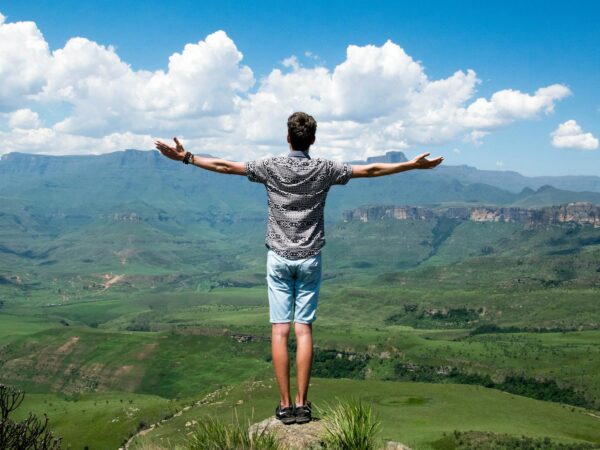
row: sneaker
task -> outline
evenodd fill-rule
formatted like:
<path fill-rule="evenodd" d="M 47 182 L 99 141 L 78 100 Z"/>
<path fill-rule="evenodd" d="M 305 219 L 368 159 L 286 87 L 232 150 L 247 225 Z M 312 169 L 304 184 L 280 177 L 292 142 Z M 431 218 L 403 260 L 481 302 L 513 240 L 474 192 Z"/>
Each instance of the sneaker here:
<path fill-rule="evenodd" d="M 300 424 L 310 422 L 312 419 L 312 406 L 310 401 L 306 401 L 308 402 L 304 405 L 293 405 L 296 413 L 296 423 Z"/>
<path fill-rule="evenodd" d="M 294 406 L 293 404 L 287 407 L 283 407 L 279 403 L 275 411 L 275 417 L 283 423 L 287 425 L 295 423 L 296 421 Z"/>

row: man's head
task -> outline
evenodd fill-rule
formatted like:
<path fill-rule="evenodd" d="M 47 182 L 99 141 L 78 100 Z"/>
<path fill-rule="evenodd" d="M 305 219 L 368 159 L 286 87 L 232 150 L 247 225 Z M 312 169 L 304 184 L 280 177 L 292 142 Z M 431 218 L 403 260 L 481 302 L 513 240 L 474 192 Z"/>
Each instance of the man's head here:
<path fill-rule="evenodd" d="M 313 117 L 303 112 L 295 112 L 289 117 L 287 122 L 288 130 L 288 141 L 293 149 L 296 150 L 307 151 L 314 142 L 316 133 L 317 123 Z"/>

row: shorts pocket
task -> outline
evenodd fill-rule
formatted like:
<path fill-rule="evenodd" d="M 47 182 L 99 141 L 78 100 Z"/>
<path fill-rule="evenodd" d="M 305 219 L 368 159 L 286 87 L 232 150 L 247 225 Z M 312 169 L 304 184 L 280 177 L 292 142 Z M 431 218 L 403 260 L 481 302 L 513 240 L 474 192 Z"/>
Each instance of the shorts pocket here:
<path fill-rule="evenodd" d="M 267 273 L 268 277 L 282 279 L 286 279 L 290 278 L 290 272 L 288 266 L 275 255 L 269 252 L 267 258 Z"/>
<path fill-rule="evenodd" d="M 320 280 L 321 276 L 321 260 L 320 254 L 304 262 L 300 265 L 298 272 L 298 279 L 299 279 L 305 282 L 314 282 Z"/>

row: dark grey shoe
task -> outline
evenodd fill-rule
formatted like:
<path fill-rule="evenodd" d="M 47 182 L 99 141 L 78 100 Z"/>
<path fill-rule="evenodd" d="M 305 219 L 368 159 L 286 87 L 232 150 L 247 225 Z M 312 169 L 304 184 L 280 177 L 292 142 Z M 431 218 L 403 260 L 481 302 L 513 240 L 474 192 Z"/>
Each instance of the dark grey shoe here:
<path fill-rule="evenodd" d="M 310 401 L 307 401 L 305 405 L 294 405 L 296 423 L 301 424 L 310 422 L 312 419 L 312 405 Z"/>
<path fill-rule="evenodd" d="M 289 425 L 287 424 L 292 424 L 296 422 L 295 411 L 293 404 L 287 407 L 283 407 L 279 403 L 275 411 L 275 417 L 279 420 L 284 424 Z"/>

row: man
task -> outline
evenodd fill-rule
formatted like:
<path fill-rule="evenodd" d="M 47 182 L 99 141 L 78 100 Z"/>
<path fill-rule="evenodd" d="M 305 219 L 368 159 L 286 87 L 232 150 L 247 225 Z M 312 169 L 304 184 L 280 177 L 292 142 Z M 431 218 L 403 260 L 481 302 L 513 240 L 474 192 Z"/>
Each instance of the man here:
<path fill-rule="evenodd" d="M 297 112 L 288 117 L 288 132 L 287 139 L 289 150 L 288 155 L 243 162 L 234 162 L 216 158 L 201 157 L 186 151 L 175 137 L 175 148 L 156 140 L 156 147 L 167 157 L 220 173 L 247 176 L 250 181 L 261 183 L 266 186 L 268 197 L 268 225 L 265 243 L 267 247 L 267 279 L 270 319 L 272 326 L 272 359 L 280 394 L 280 401 L 276 409 L 276 417 L 284 423 L 305 423 L 311 420 L 311 403 L 307 398 L 313 354 L 312 323 L 315 319 L 321 279 L 321 248 L 325 245 L 323 213 L 327 194 L 332 185 L 345 184 L 352 178 L 375 177 L 388 175 L 413 169 L 429 169 L 441 164 L 443 157 L 427 160 L 428 153 L 423 153 L 407 163 L 376 163 L 364 165 L 351 165 L 322 158 L 310 158 L 309 148 L 315 141 L 317 123 L 313 117 L 303 112 Z M 297 342 L 297 393 L 293 404 L 290 397 L 289 360 L 287 346 L 292 319 Z"/>

